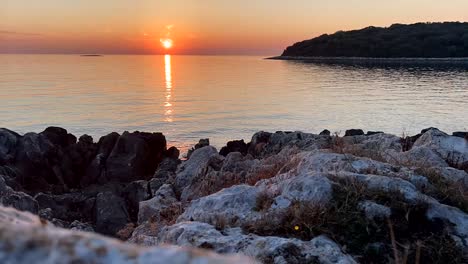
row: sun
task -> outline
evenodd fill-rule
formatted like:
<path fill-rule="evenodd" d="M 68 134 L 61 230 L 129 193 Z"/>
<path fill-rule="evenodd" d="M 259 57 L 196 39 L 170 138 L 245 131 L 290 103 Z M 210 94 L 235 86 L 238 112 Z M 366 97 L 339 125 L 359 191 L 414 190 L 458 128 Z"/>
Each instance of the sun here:
<path fill-rule="evenodd" d="M 165 49 L 169 49 L 172 48 L 173 44 L 173 40 L 168 38 L 163 38 L 165 39 L 160 39 L 161 44 Z"/>

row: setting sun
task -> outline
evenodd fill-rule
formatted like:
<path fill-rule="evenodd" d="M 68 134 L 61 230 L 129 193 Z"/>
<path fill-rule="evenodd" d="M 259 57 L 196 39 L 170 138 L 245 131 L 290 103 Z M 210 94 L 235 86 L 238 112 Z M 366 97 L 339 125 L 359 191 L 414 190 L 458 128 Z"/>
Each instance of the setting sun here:
<path fill-rule="evenodd" d="M 173 45 L 173 40 L 168 38 L 164 38 L 166 39 L 160 39 L 161 45 L 166 49 L 170 49 Z"/>

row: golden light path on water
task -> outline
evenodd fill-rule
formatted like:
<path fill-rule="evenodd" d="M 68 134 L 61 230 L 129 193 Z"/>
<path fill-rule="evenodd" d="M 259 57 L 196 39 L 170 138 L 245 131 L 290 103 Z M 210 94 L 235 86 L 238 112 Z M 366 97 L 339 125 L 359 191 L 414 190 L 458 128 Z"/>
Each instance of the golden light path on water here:
<path fill-rule="evenodd" d="M 165 110 L 165 121 L 168 122 L 173 122 L 173 113 L 171 100 L 173 84 L 172 86 L 172 78 L 171 59 L 171 55 L 166 55 L 164 56 L 165 68 L 165 100 L 164 104 Z"/>

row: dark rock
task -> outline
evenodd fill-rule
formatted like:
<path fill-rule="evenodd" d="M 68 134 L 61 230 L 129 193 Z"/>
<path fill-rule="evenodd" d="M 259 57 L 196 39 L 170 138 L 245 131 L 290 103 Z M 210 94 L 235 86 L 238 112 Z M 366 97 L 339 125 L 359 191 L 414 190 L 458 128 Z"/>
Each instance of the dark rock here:
<path fill-rule="evenodd" d="M 379 131 L 369 131 L 365 134 L 368 136 L 374 135 L 377 134 L 382 134 L 385 132 Z"/>
<path fill-rule="evenodd" d="M 38 210 L 38 205 L 37 201 L 27 194 L 22 192 L 13 192 L 8 194 L 1 197 L 1 203 L 5 206 L 10 206 L 22 211 L 28 211 L 32 213 L 37 214 Z"/>
<path fill-rule="evenodd" d="M 104 192 L 98 194 L 96 198 L 96 211 L 95 213 L 96 217 L 95 221 L 96 225 L 96 231 L 100 233 L 110 235 L 114 235 L 121 229 L 129 222 L 129 215 L 127 211 L 125 201 L 121 197 L 117 196 L 111 192 Z"/>
<path fill-rule="evenodd" d="M 58 127 L 49 127 L 44 130 L 44 131 L 39 134 L 42 135 L 46 138 L 54 145 L 59 146 L 64 148 L 68 146 L 76 143 L 76 137 L 68 133 L 66 129 Z"/>
<path fill-rule="evenodd" d="M 113 132 L 105 136 L 101 137 L 98 143 L 98 150 L 96 155 L 88 166 L 86 172 L 84 176 L 81 180 L 81 186 L 87 186 L 91 184 L 96 183 L 99 178 L 105 178 L 106 172 L 106 161 L 111 152 L 115 145 L 115 144 L 120 136 L 118 133 Z"/>
<path fill-rule="evenodd" d="M 92 195 L 86 194 L 83 192 L 77 192 L 75 193 L 70 193 L 59 195 L 48 194 L 42 193 L 38 193 L 34 198 L 38 201 L 40 209 L 50 208 L 52 211 L 52 217 L 68 221 L 72 221 L 78 219 L 84 220 L 88 221 L 94 219 L 94 207 L 95 199 Z"/>
<path fill-rule="evenodd" d="M 82 135 L 77 143 L 69 146 L 60 150 L 61 155 L 60 162 L 60 168 L 64 181 L 68 187 L 72 187 L 75 188 L 80 186 L 80 181 L 82 181 L 82 177 L 86 174 L 86 169 L 92 161 L 96 155 L 97 149 L 97 145 L 93 141 L 92 137 L 86 135 Z"/>
<path fill-rule="evenodd" d="M 331 134 L 332 133 L 328 130 L 327 129 L 323 130 L 323 131 L 319 133 L 319 135 L 330 136 Z"/>
<path fill-rule="evenodd" d="M 239 152 L 244 155 L 248 154 L 247 153 L 247 144 L 243 141 L 245 140 L 234 140 L 236 141 L 231 141 L 226 144 L 228 145 L 224 147 L 219 151 L 220 155 L 227 156 L 227 154 L 231 153 L 232 152 Z"/>
<path fill-rule="evenodd" d="M 38 216 L 43 219 L 50 221 L 53 219 L 53 213 L 51 208 L 43 208 L 45 209 L 40 209 L 38 212 Z"/>
<path fill-rule="evenodd" d="M 152 197 L 154 196 L 157 191 L 162 185 L 166 183 L 167 179 L 161 178 L 153 178 L 149 181 L 148 185 L 151 196 Z"/>
<path fill-rule="evenodd" d="M 94 231 L 93 227 L 89 224 L 87 223 L 83 223 L 77 220 L 76 220 L 69 224 L 69 229 L 73 230 L 89 232 L 94 232 Z"/>
<path fill-rule="evenodd" d="M 12 189 L 8 186 L 6 184 L 2 176 L 0 176 L 0 204 L 11 207 L 15 208 L 22 211 L 28 211 L 32 213 L 37 214 L 38 210 L 38 205 L 37 201 L 33 199 L 30 195 L 22 192 L 17 192 Z"/>
<path fill-rule="evenodd" d="M 192 149 L 188 150 L 187 155 L 187 159 L 189 159 L 191 155 L 194 151 L 203 147 L 211 145 L 208 138 L 205 139 L 200 139 L 198 143 L 196 144 L 195 145 Z"/>
<path fill-rule="evenodd" d="M 172 159 L 177 160 L 179 159 L 180 151 L 175 147 L 173 146 L 169 148 L 165 153 L 165 157 Z"/>
<path fill-rule="evenodd" d="M 21 136 L 18 134 L 10 130 L 4 128 L 0 128 L 0 165 L 6 164 L 12 162 L 14 159 L 18 142 L 19 141 Z"/>
<path fill-rule="evenodd" d="M 452 135 L 456 137 L 460 137 L 463 138 L 468 139 L 468 132 L 453 132 L 453 133 Z"/>
<path fill-rule="evenodd" d="M 421 130 L 420 134 L 423 134 L 430 130 L 434 130 L 433 129 L 437 130 L 439 129 L 432 127 L 431 127 Z"/>
<path fill-rule="evenodd" d="M 59 184 L 64 185 L 63 179 L 59 173 L 58 167 L 53 168 L 58 162 L 59 158 L 57 149 L 44 135 L 33 133 L 27 133 L 22 137 L 18 143 L 15 161 L 15 165 L 20 173 L 18 181 L 22 183 L 24 188 L 31 191 L 41 190 L 45 190 L 49 188 L 49 184 Z"/>
<path fill-rule="evenodd" d="M 160 133 L 151 133 L 133 132 L 135 133 L 124 132 L 119 138 L 116 143 L 106 162 L 106 172 L 105 179 L 99 179 L 103 182 L 113 181 L 128 182 L 151 177 L 154 173 L 158 165 L 161 161 L 166 150 L 166 138 Z"/>
<path fill-rule="evenodd" d="M 272 134 L 268 132 L 261 131 L 254 134 L 249 145 L 248 149 L 248 153 L 252 154 L 254 156 L 258 155 L 264 147 L 269 141 Z"/>
<path fill-rule="evenodd" d="M 349 129 L 351 130 L 346 130 L 345 135 L 346 136 L 355 136 L 364 135 L 364 133 L 362 129 Z"/>
<path fill-rule="evenodd" d="M 143 180 L 132 182 L 125 187 L 122 194 L 126 201 L 129 215 L 131 220 L 135 223 L 137 221 L 138 213 L 139 202 L 146 200 L 151 198 L 148 187 L 148 182 Z"/>

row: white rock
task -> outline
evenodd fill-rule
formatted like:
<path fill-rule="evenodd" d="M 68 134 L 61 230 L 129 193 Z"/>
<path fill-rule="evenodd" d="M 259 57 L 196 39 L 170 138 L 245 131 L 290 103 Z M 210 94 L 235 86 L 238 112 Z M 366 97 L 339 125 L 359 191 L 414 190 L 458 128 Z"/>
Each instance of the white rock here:
<path fill-rule="evenodd" d="M 67 230 L 55 227 L 46 223 L 41 223 L 37 217 L 25 212 L 20 212 L 11 208 L 0 207 L 0 263 L 8 264 L 13 263 L 17 264 L 42 263 L 46 264 L 63 263 L 113 263 L 166 264 L 235 263 L 256 263 L 252 259 L 238 255 L 222 256 L 202 250 L 170 246 L 148 247 L 141 247 L 125 243 L 92 233 Z"/>
<path fill-rule="evenodd" d="M 173 204 L 178 202 L 174 192 L 171 185 L 167 184 L 163 184 L 158 190 L 153 198 L 149 200 L 143 201 L 139 203 L 138 222 L 140 224 L 148 220 L 153 216 L 156 217 L 155 221 L 157 222 L 159 217 L 159 213 Z"/>
<path fill-rule="evenodd" d="M 209 224 L 196 222 L 182 222 L 177 224 L 163 229 L 160 238 L 159 243 L 168 243 L 183 246 L 194 246 L 204 248 L 210 248 L 219 253 L 232 253 L 239 252 L 257 259 L 265 263 L 309 263 L 317 259 L 322 263 L 356 263 L 351 257 L 343 253 L 339 246 L 324 236 L 320 236 L 308 241 L 269 236 L 263 237 L 251 234 L 244 235 L 239 228 L 228 229 L 221 233 Z"/>
<path fill-rule="evenodd" d="M 181 199 L 185 201 L 189 198 L 191 194 L 194 190 L 191 186 L 191 184 L 197 181 L 201 177 L 202 177 L 208 173 L 210 163 L 214 161 L 220 161 L 225 158 L 218 154 L 217 150 L 211 146 L 207 146 L 197 149 L 191 154 L 190 159 L 182 163 L 178 168 L 177 173 L 176 171 L 175 187 L 181 194 Z"/>
<path fill-rule="evenodd" d="M 381 218 L 387 218 L 391 216 L 391 210 L 389 207 L 375 203 L 376 202 L 365 200 L 367 201 L 360 202 L 358 205 L 359 208 L 364 211 L 365 214 L 368 219 Z"/>

